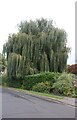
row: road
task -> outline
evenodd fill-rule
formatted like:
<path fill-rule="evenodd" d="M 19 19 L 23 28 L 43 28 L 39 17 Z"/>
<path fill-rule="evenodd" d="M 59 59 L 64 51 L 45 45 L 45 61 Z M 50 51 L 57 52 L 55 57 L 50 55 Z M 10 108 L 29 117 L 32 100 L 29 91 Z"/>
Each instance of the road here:
<path fill-rule="evenodd" d="M 2 118 L 75 118 L 75 108 L 70 106 L 65 105 L 58 103 L 51 101 L 53 102 L 50 102 L 43 100 L 39 98 L 34 97 L 24 93 L 20 92 L 16 92 L 16 91 L 5 88 L 2 88 Z M 1 87 L 0 90 L 1 92 Z M 24 95 L 24 99 L 23 97 Z"/>
<path fill-rule="evenodd" d="M 1 120 L 2 116 L 2 90 L 0 86 L 0 120 Z"/>

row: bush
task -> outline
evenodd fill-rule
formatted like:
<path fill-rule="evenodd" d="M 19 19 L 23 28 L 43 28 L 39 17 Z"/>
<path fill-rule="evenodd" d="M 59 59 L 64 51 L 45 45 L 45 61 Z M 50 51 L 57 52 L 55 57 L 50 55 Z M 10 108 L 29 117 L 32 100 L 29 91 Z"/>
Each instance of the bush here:
<path fill-rule="evenodd" d="M 77 64 L 72 64 L 74 65 L 68 65 L 67 68 L 67 72 L 70 73 L 77 74 Z"/>
<path fill-rule="evenodd" d="M 75 79 L 74 80 L 74 75 L 70 74 L 67 74 L 65 73 L 63 74 L 59 77 L 57 82 L 53 84 L 53 88 L 52 86 L 53 90 L 53 92 L 57 94 L 62 94 L 68 96 L 73 96 L 71 95 L 75 94 L 75 90 L 73 84 L 72 83 Z"/>
<path fill-rule="evenodd" d="M 32 90 L 33 86 L 39 83 L 43 82 L 50 81 L 51 87 L 56 80 L 57 80 L 60 75 L 60 73 L 46 72 L 44 73 L 43 73 L 32 75 L 26 76 L 24 80 L 23 81 L 23 87 L 22 85 L 23 89 Z"/>
<path fill-rule="evenodd" d="M 5 75 L 2 75 L 2 84 L 3 86 L 7 86 L 8 82 L 8 79 L 7 74 L 3 74 Z"/>
<path fill-rule="evenodd" d="M 20 88 L 22 84 L 22 80 L 20 79 L 12 79 L 8 78 L 7 74 L 3 74 L 5 75 L 2 75 L 2 84 L 3 86 L 7 86 L 11 87 Z"/>
<path fill-rule="evenodd" d="M 13 79 L 9 79 L 8 82 L 7 86 L 17 88 L 21 88 L 22 84 L 21 85 L 21 80 L 15 79 L 11 80 Z"/>
<path fill-rule="evenodd" d="M 50 92 L 51 86 L 50 87 L 50 82 L 46 81 L 47 82 L 42 82 L 37 84 L 34 86 L 33 86 L 32 90 L 37 92 L 48 93 Z"/>
<path fill-rule="evenodd" d="M 75 75 L 73 74 L 62 73 L 61 76 L 59 76 L 57 80 L 60 81 L 61 80 L 65 80 L 71 82 L 75 80 Z"/>

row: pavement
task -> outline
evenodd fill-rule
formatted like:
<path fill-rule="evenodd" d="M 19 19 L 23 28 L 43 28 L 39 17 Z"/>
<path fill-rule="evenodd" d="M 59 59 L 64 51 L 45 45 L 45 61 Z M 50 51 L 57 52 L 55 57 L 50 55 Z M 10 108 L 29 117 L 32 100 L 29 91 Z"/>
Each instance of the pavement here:
<path fill-rule="evenodd" d="M 76 100 L 76 98 L 74 98 L 64 97 L 64 99 L 60 101 L 68 105 L 70 105 L 76 107 L 77 107 Z"/>
<path fill-rule="evenodd" d="M 76 107 L 65 104 L 62 103 L 52 99 L 50 101 L 49 97 L 48 99 L 40 97 L 39 95 L 39 97 L 24 93 L 25 92 L 22 92 L 8 88 L 2 88 L 2 118 L 75 118 L 75 108 Z M 1 92 L 1 88 L 0 90 Z"/>

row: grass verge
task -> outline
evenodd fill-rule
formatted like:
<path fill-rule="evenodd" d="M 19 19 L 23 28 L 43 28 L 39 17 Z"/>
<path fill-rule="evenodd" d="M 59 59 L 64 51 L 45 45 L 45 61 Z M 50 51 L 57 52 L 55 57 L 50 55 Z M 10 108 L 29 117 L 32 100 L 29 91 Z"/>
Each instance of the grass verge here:
<path fill-rule="evenodd" d="M 64 96 L 61 96 L 55 95 L 51 93 L 52 94 L 43 93 L 32 91 L 25 90 L 17 88 L 11 88 L 18 91 L 28 93 L 26 94 L 36 95 L 42 97 L 52 98 L 58 100 L 60 100 L 64 98 Z"/>

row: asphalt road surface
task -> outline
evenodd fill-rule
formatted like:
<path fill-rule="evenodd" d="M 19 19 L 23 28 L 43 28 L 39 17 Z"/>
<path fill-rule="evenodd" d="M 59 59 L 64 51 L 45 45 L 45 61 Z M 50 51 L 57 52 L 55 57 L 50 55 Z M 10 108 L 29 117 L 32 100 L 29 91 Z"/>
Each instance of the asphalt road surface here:
<path fill-rule="evenodd" d="M 53 102 L 54 101 L 50 102 L 46 101 L 39 98 L 34 97 L 21 92 L 16 92 L 13 90 L 11 90 L 6 88 L 2 88 L 2 118 L 75 118 L 75 108 L 71 106 L 64 105 L 59 103 Z M 25 98 L 22 97 L 24 96 Z M 0 90 L 1 91 L 1 87 Z M 1 92 L 0 93 L 1 95 Z"/>
<path fill-rule="evenodd" d="M 0 87 L 0 120 L 1 120 L 2 116 L 2 89 Z"/>

